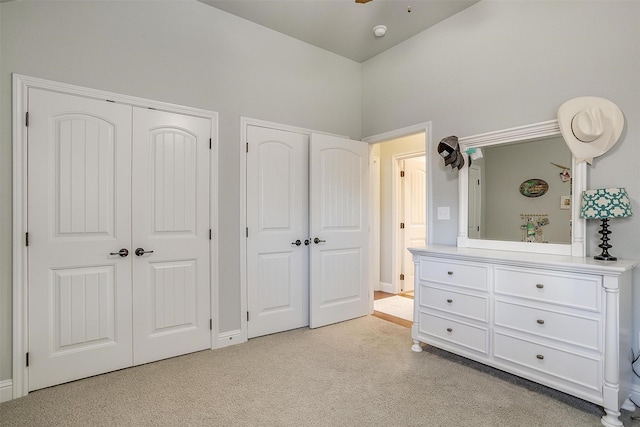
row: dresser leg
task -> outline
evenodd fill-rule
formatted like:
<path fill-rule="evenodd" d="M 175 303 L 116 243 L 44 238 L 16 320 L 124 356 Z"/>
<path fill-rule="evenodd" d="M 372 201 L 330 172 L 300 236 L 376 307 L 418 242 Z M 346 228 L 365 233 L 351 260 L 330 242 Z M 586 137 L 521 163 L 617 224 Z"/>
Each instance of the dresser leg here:
<path fill-rule="evenodd" d="M 422 352 L 422 348 L 418 340 L 413 340 L 413 344 L 411 348 L 412 351 L 417 352 Z"/>
<path fill-rule="evenodd" d="M 609 427 L 622 427 L 623 423 L 619 420 L 620 412 L 608 409 L 605 408 L 606 415 L 601 418 L 601 422 L 604 426 Z"/>

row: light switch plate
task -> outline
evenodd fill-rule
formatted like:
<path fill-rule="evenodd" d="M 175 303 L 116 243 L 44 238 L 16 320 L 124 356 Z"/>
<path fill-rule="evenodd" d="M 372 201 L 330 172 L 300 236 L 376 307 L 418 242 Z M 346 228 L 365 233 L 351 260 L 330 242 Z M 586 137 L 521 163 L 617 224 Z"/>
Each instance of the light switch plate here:
<path fill-rule="evenodd" d="M 438 207 L 437 210 L 437 219 L 440 220 L 450 220 L 450 209 L 447 205 L 447 207 Z"/>

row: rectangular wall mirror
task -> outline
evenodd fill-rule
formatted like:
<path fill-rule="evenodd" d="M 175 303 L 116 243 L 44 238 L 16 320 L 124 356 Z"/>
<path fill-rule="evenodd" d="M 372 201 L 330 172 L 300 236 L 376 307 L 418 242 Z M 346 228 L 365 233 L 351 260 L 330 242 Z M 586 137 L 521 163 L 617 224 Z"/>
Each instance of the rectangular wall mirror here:
<path fill-rule="evenodd" d="M 482 157 L 474 160 L 465 155 L 466 166 L 459 171 L 459 216 L 458 247 L 478 248 L 577 256 L 585 256 L 584 232 L 586 222 L 579 217 L 580 196 L 586 185 L 586 166 L 584 162 L 577 165 L 561 134 L 556 120 L 466 137 L 459 139 L 460 150 L 464 153 L 468 150 L 480 149 Z"/>

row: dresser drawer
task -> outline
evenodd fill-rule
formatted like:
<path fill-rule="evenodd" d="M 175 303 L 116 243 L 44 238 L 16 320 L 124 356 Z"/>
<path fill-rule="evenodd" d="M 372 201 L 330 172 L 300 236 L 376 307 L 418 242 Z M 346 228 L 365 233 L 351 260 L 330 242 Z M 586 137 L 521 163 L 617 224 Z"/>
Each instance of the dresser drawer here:
<path fill-rule="evenodd" d="M 495 293 L 509 295 L 556 304 L 595 311 L 600 311 L 601 277 L 585 275 L 542 272 L 535 270 L 524 270 L 495 267 Z"/>
<path fill-rule="evenodd" d="M 419 312 L 419 329 L 420 333 L 428 335 L 486 354 L 488 353 L 488 329 L 482 328 L 451 320 L 446 318 L 427 313 Z"/>
<path fill-rule="evenodd" d="M 470 263 L 461 264 L 450 261 L 443 261 L 431 259 L 421 259 L 419 266 L 419 279 L 425 281 L 431 281 L 470 288 L 477 289 L 486 290 L 488 281 L 488 267 L 480 265 L 468 264 Z"/>
<path fill-rule="evenodd" d="M 561 350 L 494 332 L 494 356 L 498 358 L 533 370 L 595 391 L 600 392 L 601 364 L 600 357 L 590 357 Z"/>
<path fill-rule="evenodd" d="M 447 290 L 436 288 L 429 286 L 421 286 L 420 293 L 420 305 L 426 307 L 435 309 L 481 321 L 488 322 L 488 298 Z"/>
<path fill-rule="evenodd" d="M 494 321 L 495 325 L 534 334 L 543 337 L 581 346 L 591 350 L 600 350 L 600 320 L 547 310 L 497 300 L 495 304 Z"/>

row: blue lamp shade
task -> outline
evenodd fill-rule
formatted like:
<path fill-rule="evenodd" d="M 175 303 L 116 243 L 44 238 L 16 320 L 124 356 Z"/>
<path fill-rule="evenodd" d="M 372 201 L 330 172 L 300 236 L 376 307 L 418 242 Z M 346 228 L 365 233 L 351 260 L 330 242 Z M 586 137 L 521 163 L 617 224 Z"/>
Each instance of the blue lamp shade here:
<path fill-rule="evenodd" d="M 609 188 L 603 189 L 587 190 L 582 193 L 582 202 L 580 216 L 585 219 L 594 219 L 617 218 L 628 217 L 632 216 L 631 204 L 625 188 Z"/>

